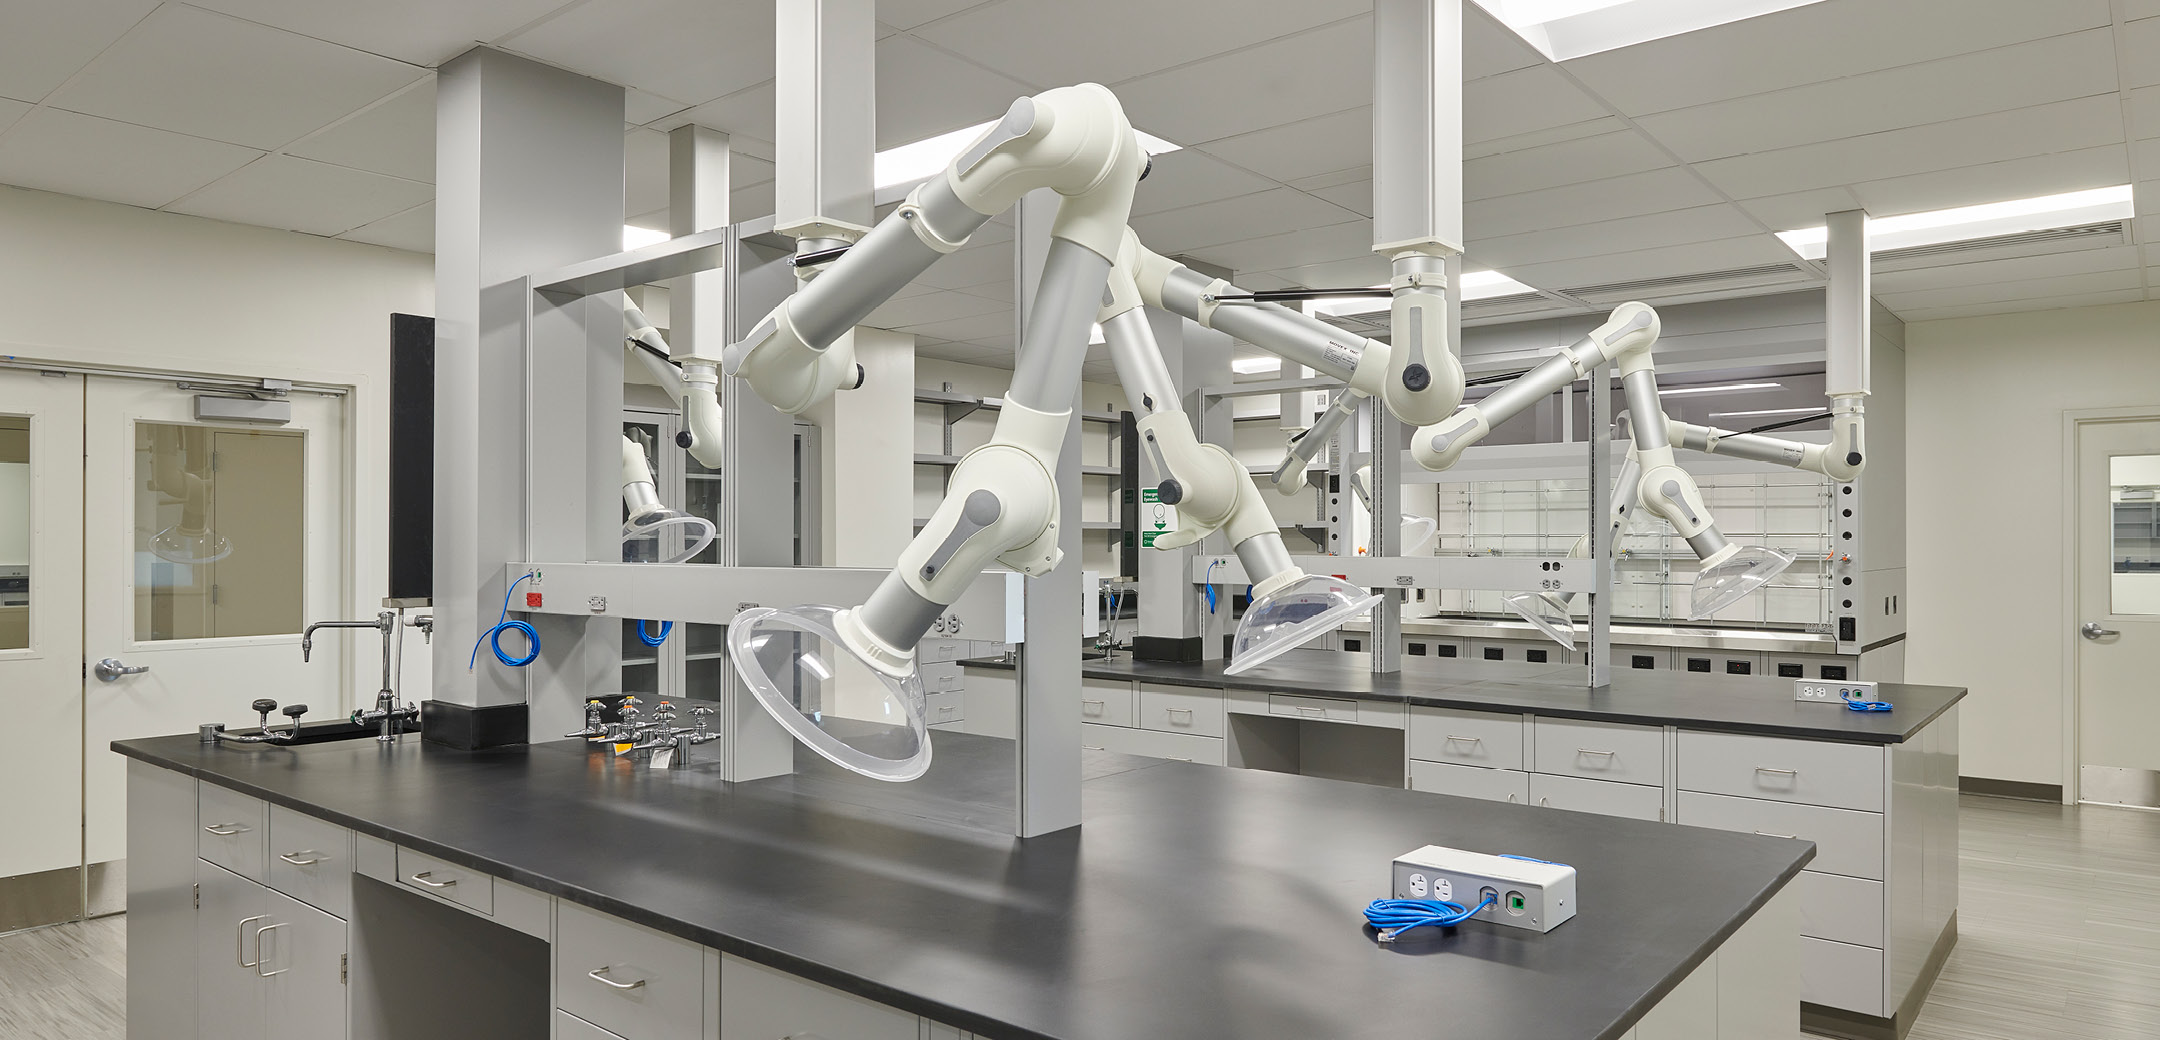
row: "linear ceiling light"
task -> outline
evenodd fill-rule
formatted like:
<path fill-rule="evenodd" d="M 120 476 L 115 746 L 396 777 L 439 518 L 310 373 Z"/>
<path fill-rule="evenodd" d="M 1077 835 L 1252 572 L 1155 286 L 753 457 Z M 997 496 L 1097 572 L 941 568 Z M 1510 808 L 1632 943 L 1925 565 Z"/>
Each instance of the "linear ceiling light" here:
<path fill-rule="evenodd" d="M 622 246 L 625 251 L 631 250 L 671 240 L 672 236 L 667 232 L 644 228 L 626 224 L 623 228 Z"/>
<path fill-rule="evenodd" d="M 1929 212 L 1869 219 L 1868 238 L 1871 250 L 1878 252 L 2127 219 L 2135 215 L 2132 185 L 2124 185 Z M 1777 236 L 1804 259 L 1819 260 L 1826 256 L 1827 229 L 1819 227 L 1779 232 Z"/>
<path fill-rule="evenodd" d="M 995 125 L 997 121 L 991 121 L 877 152 L 874 157 L 873 172 L 874 188 L 884 188 L 926 179 L 945 169 L 950 162 L 972 143 Z M 1136 134 L 1144 150 L 1150 155 L 1160 155 L 1181 150 L 1181 146 L 1137 130 Z"/>
<path fill-rule="evenodd" d="M 1485 9 L 1551 60 L 1562 61 L 1816 3 L 1822 0 L 1476 0 Z"/>
<path fill-rule="evenodd" d="M 1535 294 L 1537 290 L 1496 270 L 1465 271 L 1457 280 L 1454 287 L 1460 301 L 1464 302 Z M 1317 316 L 1348 316 L 1378 313 L 1390 310 L 1390 300 L 1384 297 L 1325 297 L 1305 302 L 1306 314 Z M 1367 287 L 1375 289 L 1388 288 L 1385 284 Z"/>
<path fill-rule="evenodd" d="M 1744 382 L 1728 384 L 1697 386 L 1686 386 L 1659 390 L 1660 396 L 1672 396 L 1694 394 L 1779 388 L 1782 384 L 1775 382 Z"/>
<path fill-rule="evenodd" d="M 1807 407 L 1753 410 L 1708 413 L 1710 418 L 1764 417 L 1770 416 L 1818 413 L 1825 411 L 1824 406 L 1809 406 Z"/>
<path fill-rule="evenodd" d="M 1282 364 L 1280 358 L 1261 356 L 1233 358 L 1231 365 L 1234 372 L 1247 375 L 1279 372 Z"/>

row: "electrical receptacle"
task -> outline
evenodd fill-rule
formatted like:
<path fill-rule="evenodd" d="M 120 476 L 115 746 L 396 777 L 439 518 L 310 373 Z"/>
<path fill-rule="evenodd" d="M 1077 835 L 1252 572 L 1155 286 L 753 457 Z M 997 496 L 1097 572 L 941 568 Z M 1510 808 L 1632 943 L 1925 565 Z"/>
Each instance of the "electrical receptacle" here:
<path fill-rule="evenodd" d="M 1870 681 L 1848 680 L 1798 679 L 1795 682 L 1795 700 L 1839 704 L 1849 701 L 1872 701 L 1877 699 L 1877 683 Z"/>
<path fill-rule="evenodd" d="M 1485 854 L 1437 846 L 1427 846 L 1399 856 L 1392 865 L 1391 897 L 1399 899 L 1443 899 L 1468 907 L 1490 899 L 1492 903 L 1472 918 L 1545 933 L 1576 914 L 1576 872 L 1572 866 Z"/>

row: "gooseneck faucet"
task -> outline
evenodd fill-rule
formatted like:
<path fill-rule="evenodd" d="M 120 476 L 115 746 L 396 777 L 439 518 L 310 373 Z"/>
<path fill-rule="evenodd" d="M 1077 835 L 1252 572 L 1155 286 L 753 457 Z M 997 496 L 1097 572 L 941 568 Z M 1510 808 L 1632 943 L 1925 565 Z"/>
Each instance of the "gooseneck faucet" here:
<path fill-rule="evenodd" d="M 381 728 L 377 740 L 388 743 L 396 740 L 407 718 L 416 721 L 420 715 L 417 706 L 409 704 L 399 708 L 392 688 L 393 676 L 392 646 L 397 624 L 397 614 L 391 611 L 381 611 L 375 621 L 326 621 L 311 623 L 303 631 L 301 646 L 304 661 L 310 659 L 313 633 L 320 628 L 365 628 L 378 630 L 382 637 L 382 682 L 374 711 L 355 710 L 349 718 L 356 724 L 379 723 Z"/>

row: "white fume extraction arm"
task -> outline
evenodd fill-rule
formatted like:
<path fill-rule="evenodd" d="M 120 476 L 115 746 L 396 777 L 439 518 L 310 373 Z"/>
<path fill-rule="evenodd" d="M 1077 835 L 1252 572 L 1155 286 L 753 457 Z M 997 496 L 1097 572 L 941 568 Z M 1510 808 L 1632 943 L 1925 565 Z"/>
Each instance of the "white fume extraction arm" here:
<path fill-rule="evenodd" d="M 1381 601 L 1378 596 L 1330 577 L 1309 575 L 1292 562 L 1275 518 L 1244 465 L 1221 446 L 1199 442 L 1142 308 L 1142 295 L 1133 275 L 1140 246 L 1128 231 L 1115 265 L 1108 274 L 1103 306 L 1096 315 L 1123 388 L 1142 413 L 1135 426 L 1143 449 L 1159 478 L 1157 500 L 1177 508 L 1178 527 L 1157 537 L 1154 547 L 1165 550 L 1192 544 L 1218 531 L 1224 532 L 1252 584 L 1251 605 L 1240 620 L 1226 674 L 1241 673 L 1354 619 Z"/>
<path fill-rule="evenodd" d="M 1476 404 L 1465 406 L 1440 424 L 1418 430 L 1411 443 L 1413 457 L 1428 470 L 1446 470 L 1495 426 L 1607 363 L 1617 367 L 1635 427 L 1631 456 L 1641 471 L 1631 494 L 1672 525 L 1701 561 L 1691 598 L 1690 617 L 1699 620 L 1735 602 L 1791 566 L 1792 556 L 1762 547 L 1733 545 L 1720 532 L 1692 478 L 1675 463 L 1673 446 L 1659 396 L 1652 355 L 1661 328 L 1657 314 L 1647 305 L 1630 302 L 1619 306 L 1605 324 Z"/>
<path fill-rule="evenodd" d="M 1136 240 L 1132 242 L 1134 277 L 1143 301 L 1345 383 L 1325 413 L 1308 430 L 1293 437 L 1288 455 L 1269 479 L 1279 492 L 1293 493 L 1303 486 L 1306 468 L 1320 448 L 1365 398 L 1377 396 L 1393 416 L 1410 425 L 1425 426 L 1441 421 L 1460 404 L 1465 388 L 1464 372 L 1446 340 L 1444 281 L 1437 271 L 1398 274 L 1391 285 L 1393 345 L 1361 337 L 1269 299 L 1299 299 L 1321 294 L 1304 291 L 1252 293 L 1149 251 Z"/>
<path fill-rule="evenodd" d="M 730 657 L 738 674 L 776 719 L 814 750 L 842 766 L 883 780 L 910 780 L 927 770 L 931 756 L 914 648 L 932 625 L 992 560 L 1029 575 L 1045 575 L 1059 563 L 1056 464 L 1077 397 L 1090 332 L 1147 158 L 1113 94 L 1099 85 L 1083 84 L 1016 100 L 1001 120 L 890 214 L 717 358 L 686 357 L 685 376 L 695 397 L 699 378 L 715 364 L 782 411 L 798 414 L 858 377 L 845 334 L 935 261 L 960 248 L 979 227 L 1035 189 L 1049 188 L 1060 196 L 1036 296 L 1016 354 L 1015 372 L 990 442 L 965 455 L 952 470 L 947 495 L 880 585 L 861 606 L 747 609 L 729 625 Z"/>
<path fill-rule="evenodd" d="M 626 514 L 623 530 L 623 562 L 683 563 L 694 557 L 713 540 L 716 529 L 711 520 L 670 509 L 661 503 L 644 447 L 629 435 L 622 437 L 622 493 Z M 681 543 L 675 547 L 665 543 L 671 529 L 680 535 Z"/>

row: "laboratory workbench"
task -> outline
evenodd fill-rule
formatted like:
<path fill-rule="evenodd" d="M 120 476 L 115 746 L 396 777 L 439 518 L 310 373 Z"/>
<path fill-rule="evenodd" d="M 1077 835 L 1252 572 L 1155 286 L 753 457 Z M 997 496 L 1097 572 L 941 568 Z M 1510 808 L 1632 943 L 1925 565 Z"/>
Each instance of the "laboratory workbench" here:
<path fill-rule="evenodd" d="M 195 924 L 210 936 L 177 960 L 154 946 L 188 904 L 169 898 L 173 878 L 241 876 L 352 918 L 352 1029 L 282 1035 L 419 1037 L 411 1024 L 392 1029 L 366 991 L 417 955 L 383 953 L 400 906 L 421 900 L 554 942 L 553 1025 L 555 1037 L 757 1037 L 807 1031 L 834 1036 L 1046 1038 L 1237 1037 L 1244 1039 L 1448 1035 L 1613 1040 L 1641 1035 L 1736 1038 L 1794 1034 L 1797 909 L 1784 894 L 1816 853 L 1807 841 L 1654 824 L 1275 773 L 1218 769 L 1103 752 L 1084 754 L 1083 827 L 1035 839 L 1012 839 L 1013 741 L 939 731 L 929 774 L 913 784 L 883 785 L 798 753 L 794 775 L 730 784 L 709 764 L 659 772 L 588 750 L 578 740 L 466 753 L 406 738 L 389 747 L 369 740 L 285 748 L 202 745 L 194 735 L 116 742 L 131 761 L 131 912 L 130 1015 L 196 1016 L 203 1008 L 131 1006 L 187 1001 L 176 973 L 236 960 L 231 923 Z M 1390 860 L 1427 843 L 1568 862 L 1579 870 L 1580 915 L 1546 934 L 1478 922 L 1388 947 L 1362 925 L 1364 903 L 1385 894 Z M 681 971 L 704 981 L 670 984 L 667 957 L 648 951 L 633 970 L 656 981 L 626 997 L 573 948 L 596 934 L 590 918 L 647 938 L 645 950 L 702 949 Z M 783 982 L 852 1002 L 854 1023 L 870 1008 L 910 1016 L 903 1031 L 773 1019 L 751 1005 Z M 398 978 L 511 969 L 516 951 L 484 957 L 445 939 L 439 922 L 421 929 L 443 947 Z M 626 1000 L 657 1001 L 686 985 L 705 994 L 688 1032 L 648 1027 Z M 351 889 L 315 897 L 280 864 L 341 857 Z M 253 956 L 290 980 L 276 935 Z M 228 1014 L 235 998 L 203 983 L 200 999 Z"/>

